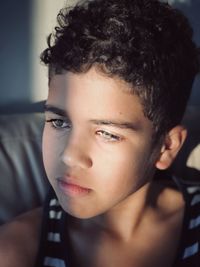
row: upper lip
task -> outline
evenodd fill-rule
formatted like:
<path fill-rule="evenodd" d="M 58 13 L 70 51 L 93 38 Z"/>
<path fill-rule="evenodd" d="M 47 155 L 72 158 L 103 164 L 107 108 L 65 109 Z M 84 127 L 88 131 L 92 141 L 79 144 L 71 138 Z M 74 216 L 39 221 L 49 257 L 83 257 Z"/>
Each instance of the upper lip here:
<path fill-rule="evenodd" d="M 78 178 L 75 176 L 73 176 L 69 174 L 66 174 L 62 177 L 58 177 L 57 179 L 62 182 L 77 186 L 85 189 L 91 189 L 86 186 L 82 185 L 82 183 L 80 183 Z"/>

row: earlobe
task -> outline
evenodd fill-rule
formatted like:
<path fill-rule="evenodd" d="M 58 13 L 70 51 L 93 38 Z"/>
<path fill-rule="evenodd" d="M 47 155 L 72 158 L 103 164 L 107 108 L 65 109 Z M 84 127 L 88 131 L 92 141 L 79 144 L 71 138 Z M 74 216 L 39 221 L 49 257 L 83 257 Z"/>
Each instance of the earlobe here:
<path fill-rule="evenodd" d="M 187 136 L 187 130 L 183 126 L 179 125 L 170 130 L 166 135 L 164 139 L 163 144 L 160 150 L 160 155 L 155 165 L 157 169 L 164 170 L 170 167 L 170 166 L 174 160 L 182 146 Z"/>

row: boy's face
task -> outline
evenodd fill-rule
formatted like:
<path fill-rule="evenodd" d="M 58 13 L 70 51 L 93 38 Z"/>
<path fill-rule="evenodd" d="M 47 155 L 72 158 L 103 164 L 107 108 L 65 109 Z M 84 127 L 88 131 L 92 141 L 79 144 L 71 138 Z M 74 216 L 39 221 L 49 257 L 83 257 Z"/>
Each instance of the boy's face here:
<path fill-rule="evenodd" d="M 89 72 L 81 74 L 75 74 L 70 72 L 60 75 L 54 75 L 50 82 L 49 95 L 47 101 L 46 122 L 44 130 L 43 141 L 43 155 L 44 163 L 48 178 L 53 187 L 64 210 L 73 216 L 81 218 L 88 218 L 108 211 L 123 204 L 133 194 L 140 189 L 142 185 L 146 184 L 150 178 L 147 174 L 155 165 L 152 159 L 152 135 L 153 133 L 152 124 L 143 114 L 142 107 L 137 96 L 128 93 L 129 86 L 118 79 L 109 78 L 97 72 L 93 68 Z"/>

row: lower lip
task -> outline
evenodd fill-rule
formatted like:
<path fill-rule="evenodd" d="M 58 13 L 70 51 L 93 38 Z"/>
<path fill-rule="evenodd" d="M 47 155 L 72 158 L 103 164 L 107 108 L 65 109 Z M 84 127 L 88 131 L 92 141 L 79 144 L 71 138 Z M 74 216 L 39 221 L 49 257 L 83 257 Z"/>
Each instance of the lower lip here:
<path fill-rule="evenodd" d="M 65 182 L 61 180 L 58 180 L 58 185 L 61 191 L 62 191 L 66 194 L 72 196 L 84 196 L 88 194 L 91 190 L 86 188 L 80 187 L 80 186 Z"/>

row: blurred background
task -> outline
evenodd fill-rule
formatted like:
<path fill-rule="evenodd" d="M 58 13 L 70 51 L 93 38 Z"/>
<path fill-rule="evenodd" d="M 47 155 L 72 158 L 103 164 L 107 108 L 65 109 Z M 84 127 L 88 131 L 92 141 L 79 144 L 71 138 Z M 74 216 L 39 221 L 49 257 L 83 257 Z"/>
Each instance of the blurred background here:
<path fill-rule="evenodd" d="M 77 0 L 23 0 L 17 1 L 11 0 L 1 1 L 0 14 L 1 35 L 0 48 L 0 110 L 1 114 L 16 113 L 27 111 L 27 112 L 40 109 L 40 101 L 46 99 L 47 95 L 47 68 L 41 65 L 39 58 L 41 51 L 46 48 L 46 38 L 53 29 L 56 23 L 56 16 L 59 10 L 65 5 L 71 6 L 77 2 Z M 169 0 L 168 2 L 173 5 L 182 10 L 189 19 L 194 30 L 194 39 L 200 47 L 200 0 Z M 197 77 L 194 84 L 190 104 L 200 108 L 200 77 Z"/>

